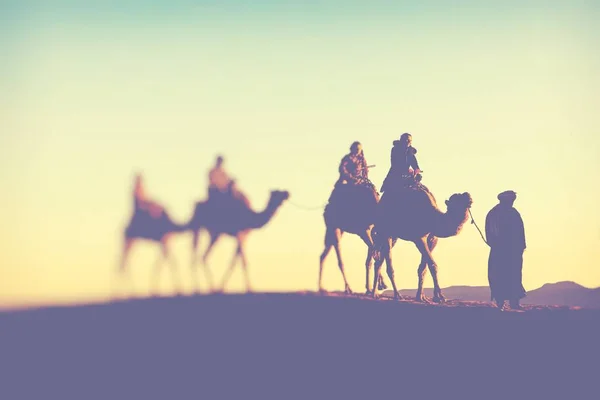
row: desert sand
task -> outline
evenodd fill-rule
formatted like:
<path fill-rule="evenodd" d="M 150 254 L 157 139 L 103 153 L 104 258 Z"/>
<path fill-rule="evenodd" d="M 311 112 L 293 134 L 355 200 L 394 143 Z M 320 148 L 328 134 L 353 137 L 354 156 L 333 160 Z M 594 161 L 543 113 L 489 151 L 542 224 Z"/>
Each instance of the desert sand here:
<path fill-rule="evenodd" d="M 395 398 L 480 399 L 539 399 L 596 398 L 599 394 L 600 310 L 545 306 L 526 306 L 523 311 L 499 311 L 489 303 L 450 300 L 445 304 L 420 304 L 411 300 L 371 299 L 363 295 L 307 293 L 222 294 L 122 300 L 96 304 L 49 307 L 0 313 L 0 331 L 1 399 L 287 399 Z"/>

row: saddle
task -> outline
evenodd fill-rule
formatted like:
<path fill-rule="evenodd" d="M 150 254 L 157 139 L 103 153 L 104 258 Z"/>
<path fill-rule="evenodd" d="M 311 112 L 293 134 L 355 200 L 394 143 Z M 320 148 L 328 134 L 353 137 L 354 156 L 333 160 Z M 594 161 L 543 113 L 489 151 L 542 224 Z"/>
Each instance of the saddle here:
<path fill-rule="evenodd" d="M 422 174 L 415 175 L 411 173 L 403 174 L 393 174 L 391 170 L 384 180 L 382 187 L 382 191 L 388 191 L 392 190 L 395 191 L 401 189 L 421 190 L 429 192 L 429 189 L 425 185 L 421 183 L 422 179 Z"/>
<path fill-rule="evenodd" d="M 355 183 L 347 183 L 344 181 L 339 181 L 336 183 L 328 201 L 329 204 L 339 204 L 341 203 L 346 204 L 350 203 L 352 204 L 360 202 L 363 203 L 367 203 L 372 199 L 373 203 L 377 203 L 379 199 L 379 195 L 374 184 L 369 179 L 362 179 Z"/>

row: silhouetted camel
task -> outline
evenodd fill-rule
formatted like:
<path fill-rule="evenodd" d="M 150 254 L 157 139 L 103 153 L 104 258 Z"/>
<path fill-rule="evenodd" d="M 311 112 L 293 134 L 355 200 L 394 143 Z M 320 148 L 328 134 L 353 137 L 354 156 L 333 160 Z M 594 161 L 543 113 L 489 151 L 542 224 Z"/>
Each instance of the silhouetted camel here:
<path fill-rule="evenodd" d="M 285 200 L 289 198 L 289 191 L 272 191 L 265 209 L 261 212 L 256 212 L 251 209 L 243 196 L 237 197 L 224 196 L 224 200 L 220 202 L 215 201 L 210 204 L 205 201 L 196 203 L 192 217 L 188 225 L 193 233 L 192 258 L 192 266 L 194 270 L 196 263 L 196 257 L 200 229 L 206 229 L 210 236 L 210 242 L 202 258 L 203 265 L 209 279 L 209 284 L 212 289 L 212 279 L 206 263 L 209 254 L 217 241 L 223 234 L 235 237 L 237 241 L 237 247 L 231 263 L 224 276 L 221 286 L 222 291 L 234 268 L 238 257 L 241 259 L 246 282 L 247 290 L 251 291 L 247 268 L 247 262 L 244 250 L 244 241 L 252 230 L 261 228 L 268 223 Z"/>
<path fill-rule="evenodd" d="M 319 282 L 318 280 L 319 291 L 323 293 L 322 284 L 322 278 L 324 262 L 332 247 L 335 249 L 339 267 L 344 280 L 346 293 L 352 293 L 346 277 L 341 254 L 340 242 L 344 232 L 358 235 L 367 246 L 367 255 L 365 263 L 366 271 L 366 281 L 365 286 L 367 294 L 371 293 L 370 284 L 370 274 L 373 256 L 373 240 L 371 236 L 379 194 L 373 197 L 371 190 L 363 186 L 346 184 L 336 187 L 323 213 L 326 230 L 324 244 L 324 249 L 320 257 Z M 378 274 L 379 290 L 387 287 L 383 281 L 382 274 Z"/>
<path fill-rule="evenodd" d="M 473 202 L 470 193 L 454 194 L 445 202 L 447 206 L 447 213 L 442 212 L 438 207 L 434 196 L 423 186 L 419 184 L 418 188 L 397 188 L 386 190 L 378 205 L 377 215 L 374 228 L 375 254 L 375 270 L 377 275 L 384 260 L 386 261 L 388 276 L 392 282 L 395 299 L 401 298 L 396 286 L 394 278 L 394 269 L 392 264 L 391 251 L 398 238 L 413 242 L 421 254 L 421 260 L 418 270 L 418 288 L 416 296 L 416 301 L 423 301 L 428 300 L 422 295 L 423 281 L 426 271 L 425 267 L 429 265 L 434 285 L 434 302 L 441 302 L 445 300 L 438 282 L 437 273 L 437 266 L 431 254 L 433 248 L 437 242 L 437 238 L 445 238 L 458 235 L 468 217 L 468 211 Z M 376 289 L 372 296 L 377 297 Z"/>
<path fill-rule="evenodd" d="M 122 276 L 126 271 L 126 265 L 127 257 L 135 240 L 147 240 L 158 243 L 161 248 L 161 256 L 158 258 L 155 269 L 155 285 L 160 271 L 160 267 L 166 258 L 172 263 L 172 272 L 179 291 L 181 285 L 176 271 L 177 266 L 169 251 L 168 244 L 171 234 L 188 230 L 187 224 L 183 225 L 173 222 L 168 213 L 163 209 L 162 213 L 158 216 L 152 215 L 146 210 L 136 210 L 124 231 L 124 243 L 119 271 Z"/>

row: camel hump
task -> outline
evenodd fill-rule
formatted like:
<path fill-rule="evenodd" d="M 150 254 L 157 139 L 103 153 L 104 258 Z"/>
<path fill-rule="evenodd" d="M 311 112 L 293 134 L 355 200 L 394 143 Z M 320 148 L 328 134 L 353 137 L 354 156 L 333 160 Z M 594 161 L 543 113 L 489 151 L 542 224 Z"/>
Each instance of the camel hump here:
<path fill-rule="evenodd" d="M 438 209 L 436 200 L 434 196 L 427 187 L 419 183 L 408 187 L 398 187 L 391 190 L 386 190 L 384 198 L 387 198 L 386 202 L 392 201 L 394 203 L 401 203 L 407 207 L 432 207 Z"/>
<path fill-rule="evenodd" d="M 374 217 L 379 199 L 379 195 L 373 186 L 348 184 L 338 184 L 332 192 L 323 215 L 325 220 L 335 224 L 338 223 L 353 225 L 363 225 L 373 219 Z"/>
<path fill-rule="evenodd" d="M 333 190 L 328 203 L 344 203 L 359 207 L 363 206 L 376 205 L 379 199 L 379 195 L 375 188 L 371 183 L 370 185 L 364 184 L 338 184 Z"/>
<path fill-rule="evenodd" d="M 252 209 L 250 202 L 247 196 L 242 192 L 238 190 L 233 194 L 233 196 L 241 205 L 250 210 Z"/>

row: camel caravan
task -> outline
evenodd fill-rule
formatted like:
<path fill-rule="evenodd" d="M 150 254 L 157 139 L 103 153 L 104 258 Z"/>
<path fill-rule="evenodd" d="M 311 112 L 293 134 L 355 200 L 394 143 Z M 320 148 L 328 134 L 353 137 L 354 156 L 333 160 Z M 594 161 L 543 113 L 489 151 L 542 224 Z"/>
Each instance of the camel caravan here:
<path fill-rule="evenodd" d="M 195 274 L 197 266 L 199 234 L 202 229 L 208 232 L 210 239 L 209 244 L 201 258 L 205 274 L 211 291 L 214 289 L 212 275 L 207 266 L 207 259 L 218 240 L 224 235 L 228 235 L 236 239 L 237 245 L 230 265 L 220 285 L 222 291 L 240 259 L 244 274 L 247 290 L 251 291 L 244 246 L 246 239 L 251 231 L 265 226 L 273 217 L 284 201 L 289 198 L 289 191 L 272 190 L 266 206 L 262 211 L 253 211 L 246 196 L 236 188 L 235 181 L 229 178 L 223 168 L 223 159 L 220 155 L 209 174 L 210 187 L 208 191 L 209 195 L 207 200 L 195 203 L 191 218 L 187 223 L 179 224 L 173 221 L 164 207 L 146 197 L 144 193 L 142 175 L 136 175 L 133 192 L 134 212 L 124 231 L 124 244 L 118 275 L 126 275 L 126 261 L 132 246 L 136 240 L 149 240 L 159 244 L 162 251 L 156 265 L 156 277 L 162 263 L 167 260 L 171 263 L 174 278 L 180 288 L 176 262 L 170 254 L 168 243 L 173 234 L 191 231 L 193 235 L 191 268 Z"/>
<path fill-rule="evenodd" d="M 366 271 L 365 289 L 367 294 L 377 297 L 378 291 L 388 288 L 383 281 L 381 268 L 385 260 L 387 273 L 393 287 L 394 299 L 402 299 L 395 282 L 391 251 L 398 239 L 413 242 L 421 254 L 421 261 L 418 270 L 418 288 L 416 296 L 417 301 L 429 301 L 423 294 L 423 281 L 428 267 L 432 275 L 434 286 L 433 302 L 441 302 L 445 300 L 438 282 L 437 265 L 432 255 L 438 239 L 458 235 L 467 220 L 472 201 L 469 193 L 454 193 L 446 202 L 447 212 L 440 211 L 432 193 L 421 183 L 422 175 L 416 157 L 417 150 L 412 146 L 412 135 L 405 133 L 395 140 L 391 152 L 391 167 L 379 192 L 368 177 L 368 169 L 361 143 L 353 142 L 349 153 L 342 158 L 339 168 L 340 176 L 335 184 L 323 213 L 326 228 L 323 252 L 320 256 L 318 287 L 323 292 L 321 281 L 325 259 L 333 247 L 345 285 L 345 293 L 353 293 L 345 274 L 339 242 L 344 232 L 358 235 L 367 247 L 365 263 Z M 244 194 L 236 188 L 235 182 L 227 176 L 223 168 L 223 158 L 219 156 L 209 175 L 209 195 L 207 200 L 196 203 L 190 220 L 182 225 L 174 222 L 164 208 L 144 195 L 142 177 L 137 175 L 134 187 L 134 212 L 124 232 L 124 245 L 119 271 L 122 276 L 126 273 L 126 258 L 135 240 L 149 240 L 158 243 L 163 251 L 156 268 L 166 259 L 172 263 L 174 276 L 177 280 L 176 264 L 169 252 L 168 242 L 173 234 L 189 231 L 193 233 L 191 266 L 194 272 L 198 263 L 198 239 L 201 228 L 208 232 L 210 241 L 201 258 L 204 272 L 211 291 L 214 289 L 212 275 L 207 266 L 207 258 L 220 237 L 228 234 L 237 240 L 237 247 L 230 265 L 218 287 L 223 290 L 239 259 L 244 273 L 247 290 L 251 291 L 243 243 L 251 231 L 265 226 L 290 195 L 287 191 L 272 191 L 266 207 L 261 211 L 254 211 Z M 370 276 L 374 262 L 374 275 Z"/>
<path fill-rule="evenodd" d="M 381 266 L 385 260 L 388 275 L 393 287 L 394 299 L 402 299 L 395 282 L 391 251 L 398 239 L 413 242 L 421 254 L 421 260 L 418 270 L 418 286 L 416 301 L 430 302 L 423 294 L 423 283 L 427 266 L 431 273 L 434 285 L 434 302 L 441 302 L 445 300 L 438 282 L 437 265 L 431 254 L 439 239 L 458 235 L 468 218 L 469 210 L 473 202 L 469 193 L 453 194 L 446 202 L 447 209 L 445 213 L 438 208 L 435 198 L 426 186 L 422 184 L 422 174 L 416 156 L 417 151 L 412 145 L 412 135 L 404 132 L 398 140 L 394 140 L 391 152 L 391 166 L 380 190 L 384 195 L 380 195 L 368 177 L 368 169 L 361 143 L 355 142 L 351 145 L 350 152 L 342 160 L 339 167 L 340 177 L 336 183 L 324 212 L 324 219 L 326 227 L 325 246 L 320 258 L 319 290 L 323 291 L 321 283 L 324 262 L 331 249 L 335 250 L 339 267 L 345 283 L 345 293 L 352 293 L 346 277 L 340 247 L 340 240 L 344 232 L 358 235 L 367 246 L 365 292 L 378 298 L 378 291 L 386 288 L 381 276 Z M 370 274 L 374 260 L 375 267 L 372 288 Z"/>

